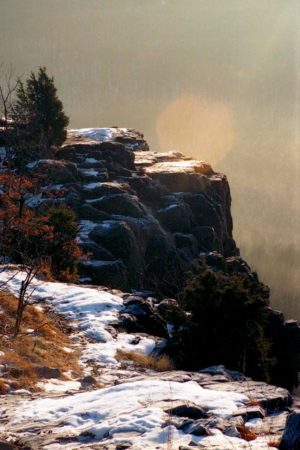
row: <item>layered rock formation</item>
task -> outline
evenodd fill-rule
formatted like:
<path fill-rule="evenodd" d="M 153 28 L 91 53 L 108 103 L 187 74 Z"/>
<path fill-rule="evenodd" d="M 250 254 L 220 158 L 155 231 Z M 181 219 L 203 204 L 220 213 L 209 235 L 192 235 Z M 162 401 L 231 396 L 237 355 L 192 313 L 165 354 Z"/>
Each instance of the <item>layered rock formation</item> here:
<path fill-rule="evenodd" d="M 175 300 L 166 299 L 162 301 L 147 297 L 142 298 L 115 290 L 111 292 L 98 288 L 43 281 L 33 279 L 33 300 L 39 302 L 39 307 L 50 308 L 72 322 L 72 338 L 68 347 L 63 349 L 67 357 L 68 353 L 80 350 L 82 374 L 73 371 L 63 372 L 64 378 L 59 380 L 59 370 L 44 367 L 38 372 L 41 378 L 39 386 L 47 391 L 34 393 L 16 389 L 12 384 L 8 394 L 1 397 L 0 425 L 0 448 L 37 450 L 52 449 L 152 450 L 216 449 L 222 450 L 239 449 L 265 450 L 278 448 L 288 418 L 288 426 L 283 441 L 285 449 L 298 448 L 290 445 L 298 442 L 300 431 L 296 428 L 292 434 L 290 426 L 299 424 L 299 413 L 291 414 L 292 398 L 287 390 L 253 380 L 235 371 L 228 370 L 221 366 L 212 366 L 196 372 L 173 370 L 172 365 L 154 366 L 149 365 L 150 358 L 160 361 L 158 356 L 164 351 L 172 319 L 170 314 L 177 306 Z M 7 289 L 16 294 L 25 275 L 17 265 L 0 272 L 0 282 L 7 281 Z M 137 319 L 126 332 L 124 326 L 130 317 Z M 7 376 L 4 381 L 11 383 Z"/>
<path fill-rule="evenodd" d="M 196 161 L 175 152 L 159 153 L 150 151 L 142 135 L 134 130 L 113 128 L 109 129 L 87 129 L 70 131 L 67 141 L 57 154 L 58 160 L 41 160 L 27 165 L 30 172 L 47 172 L 49 182 L 57 184 L 50 189 L 57 191 L 54 199 L 38 198 L 37 204 L 43 204 L 64 201 L 76 211 L 80 225 L 79 241 L 82 247 L 90 256 L 88 260 L 81 263 L 82 281 L 125 289 L 149 289 L 169 295 L 176 293 L 182 285 L 186 272 L 192 269 L 200 253 L 217 251 L 228 257 L 238 255 L 238 250 L 232 237 L 231 199 L 229 186 L 225 176 L 215 172 L 207 163 Z"/>
<path fill-rule="evenodd" d="M 170 346 L 176 349 L 175 318 L 183 312 L 176 300 L 164 297 L 177 293 L 181 288 L 189 271 L 196 267 L 200 255 L 212 270 L 224 270 L 229 277 L 243 273 L 253 281 L 253 290 L 257 288 L 264 299 L 268 300 L 270 290 L 259 282 L 257 275 L 241 258 L 232 236 L 231 202 L 229 185 L 224 175 L 216 173 L 207 163 L 196 161 L 175 152 L 159 153 L 151 151 L 140 133 L 130 129 L 111 128 L 70 130 L 68 139 L 57 155 L 57 159 L 33 161 L 27 165 L 28 174 L 42 173 L 47 181 L 41 193 L 28 199 L 29 206 L 41 209 L 64 202 L 75 211 L 80 225 L 78 240 L 89 256 L 80 263 L 81 283 L 120 288 L 129 292 L 122 292 L 107 288 L 43 283 L 32 294 L 47 303 L 51 298 L 51 307 L 76 323 L 78 333 L 74 337 L 75 348 L 82 350 L 82 362 L 88 374 L 83 380 L 75 380 L 81 392 L 36 394 L 35 400 L 28 391 L 6 396 L 3 404 L 1 446 L 13 441 L 23 447 L 35 449 L 69 445 L 73 448 L 131 449 L 156 448 L 174 447 L 181 450 L 195 448 L 248 448 L 257 449 L 278 448 L 293 401 L 287 390 L 249 379 L 220 365 L 197 372 L 171 370 L 159 373 L 117 356 L 120 349 L 157 357 Z M 295 366 L 299 367 L 300 328 L 296 321 L 285 321 L 282 314 L 269 308 L 266 303 L 265 309 L 269 317 L 268 335 L 274 346 L 274 354 L 281 357 L 279 371 L 290 373 L 289 385 L 294 383 Z M 294 421 L 299 422 L 299 415 L 292 414 L 280 448 L 288 448 L 299 437 L 290 432 Z M 232 394 L 238 403 L 228 412 L 228 402 Z M 136 395 L 138 404 L 133 411 L 127 402 Z M 187 402 L 186 389 L 192 383 L 192 400 Z M 161 420 L 154 424 L 149 412 L 150 408 Z M 195 394 L 198 390 L 203 396 L 196 403 Z M 10 277 L 11 291 L 15 292 L 14 280 Z M 214 394 L 213 405 L 206 403 Z M 95 389 L 98 383 L 106 389 Z M 176 436 L 171 443 L 169 435 Z M 108 406 L 109 412 L 102 413 Z"/>

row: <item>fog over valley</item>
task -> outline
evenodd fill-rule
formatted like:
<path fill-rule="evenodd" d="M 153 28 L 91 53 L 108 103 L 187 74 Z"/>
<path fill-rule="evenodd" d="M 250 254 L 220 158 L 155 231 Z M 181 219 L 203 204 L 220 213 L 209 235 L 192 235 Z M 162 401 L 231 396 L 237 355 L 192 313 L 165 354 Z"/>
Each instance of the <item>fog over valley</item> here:
<path fill-rule="evenodd" d="M 210 162 L 216 170 L 225 173 L 229 180 L 233 201 L 234 236 L 241 250 L 241 255 L 258 273 L 262 281 L 271 286 L 273 305 L 290 317 L 300 318 L 299 287 L 300 265 L 300 155 L 300 3 L 296 0 L 87 0 L 0 0 L 0 63 L 6 66 L 12 63 L 16 74 L 26 76 L 40 66 L 46 66 L 49 74 L 53 75 L 72 128 L 116 126 L 134 128 L 142 132 L 153 150 L 174 150 Z"/>

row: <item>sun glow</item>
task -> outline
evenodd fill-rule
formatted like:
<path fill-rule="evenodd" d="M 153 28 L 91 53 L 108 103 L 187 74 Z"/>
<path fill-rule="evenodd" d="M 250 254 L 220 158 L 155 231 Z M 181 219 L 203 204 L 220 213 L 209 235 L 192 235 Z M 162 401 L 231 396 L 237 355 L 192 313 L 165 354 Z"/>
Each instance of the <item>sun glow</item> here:
<path fill-rule="evenodd" d="M 166 106 L 162 111 L 156 121 L 156 130 L 160 147 L 162 151 L 172 150 L 179 151 L 187 155 L 195 157 L 198 159 L 207 160 L 210 164 L 215 164 L 221 160 L 232 148 L 235 140 L 235 134 L 231 111 L 224 103 L 205 97 L 186 94 L 178 97 Z"/>

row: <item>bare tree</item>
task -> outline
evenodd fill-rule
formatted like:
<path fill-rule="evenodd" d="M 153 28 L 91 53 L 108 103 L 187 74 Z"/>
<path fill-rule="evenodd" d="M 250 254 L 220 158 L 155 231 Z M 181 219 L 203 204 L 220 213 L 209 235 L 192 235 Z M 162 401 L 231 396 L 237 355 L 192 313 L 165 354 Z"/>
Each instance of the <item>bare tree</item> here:
<path fill-rule="evenodd" d="M 3 281 L 0 282 L 0 292 L 3 291 L 9 290 L 9 285 L 21 276 L 20 286 L 17 291 L 17 295 L 18 304 L 16 312 L 14 330 L 14 338 L 16 338 L 20 332 L 20 330 L 24 312 L 27 306 L 38 303 L 33 297 L 34 292 L 38 286 L 38 284 L 33 282 L 38 275 L 43 265 L 43 259 L 28 261 L 28 265 L 24 265 L 14 266 L 10 264 L 5 264 L 0 267 L 0 274 L 3 273 L 7 274 L 7 278 L 4 277 Z"/>
<path fill-rule="evenodd" d="M 9 123 L 9 119 L 12 113 L 13 107 L 14 96 L 17 90 L 19 77 L 17 79 L 15 75 L 15 70 L 11 64 L 5 69 L 3 62 L 0 66 L 0 113 L 2 117 L 4 127 L 7 128 Z"/>

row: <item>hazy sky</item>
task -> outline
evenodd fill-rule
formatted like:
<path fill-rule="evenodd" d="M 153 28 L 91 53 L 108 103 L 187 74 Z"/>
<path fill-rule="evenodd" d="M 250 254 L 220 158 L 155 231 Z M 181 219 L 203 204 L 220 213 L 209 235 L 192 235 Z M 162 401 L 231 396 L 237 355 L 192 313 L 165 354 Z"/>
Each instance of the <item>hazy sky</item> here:
<path fill-rule="evenodd" d="M 300 146 L 300 2 L 296 0 L 0 0 L 0 62 L 13 64 L 18 74 L 26 74 L 44 64 L 53 75 L 73 127 L 104 126 L 115 125 L 133 127 L 143 132 L 153 149 L 176 150 L 213 163 L 215 168 L 227 174 L 232 188 L 235 235 L 243 255 L 273 289 L 275 305 L 300 318 L 299 296 L 300 254 L 299 154 Z"/>

